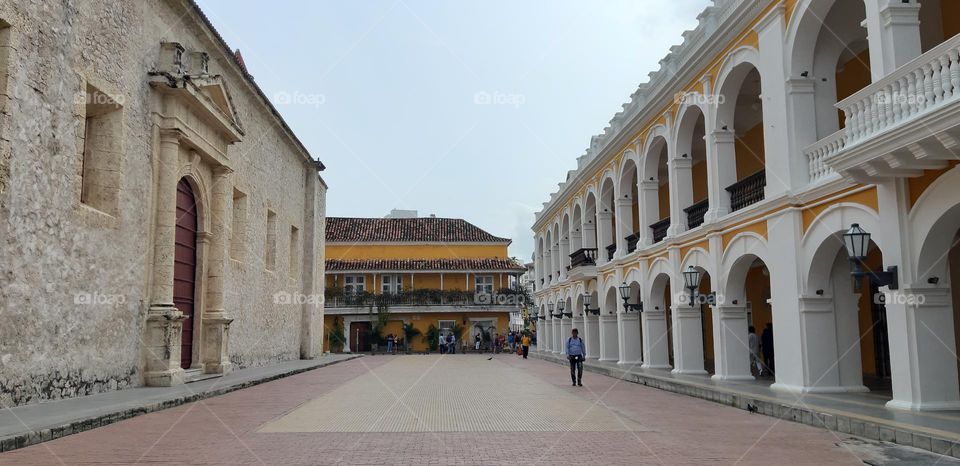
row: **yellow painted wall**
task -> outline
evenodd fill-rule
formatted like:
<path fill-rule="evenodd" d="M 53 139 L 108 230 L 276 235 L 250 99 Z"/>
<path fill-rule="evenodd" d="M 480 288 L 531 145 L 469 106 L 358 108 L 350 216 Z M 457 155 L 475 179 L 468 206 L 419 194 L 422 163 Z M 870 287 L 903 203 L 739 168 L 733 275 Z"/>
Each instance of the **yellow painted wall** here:
<path fill-rule="evenodd" d="M 836 82 L 837 102 L 841 101 L 871 83 L 871 74 L 869 56 L 869 50 L 865 50 L 838 67 L 838 71 L 835 76 Z M 839 127 L 844 129 L 844 115 L 842 111 L 838 109 Z"/>
<path fill-rule="evenodd" d="M 463 337 L 472 345 L 474 330 L 471 326 L 470 318 L 485 319 L 494 319 L 498 330 L 502 334 L 509 329 L 509 313 L 468 312 L 434 313 L 391 313 L 389 321 L 383 333 L 384 337 L 390 333 L 399 337 L 403 337 L 402 326 L 404 321 L 409 321 L 424 335 L 430 324 L 439 327 L 439 320 L 453 320 L 466 327 Z M 333 325 L 333 319 L 338 316 L 326 315 L 324 319 L 324 331 L 325 351 L 330 351 L 330 343 L 327 337 Z M 411 347 L 413 351 L 420 352 L 427 350 L 427 345 L 423 340 L 423 335 L 415 337 Z M 461 346 L 458 341 L 458 352 Z M 345 328 L 345 332 L 350 330 Z M 467 323 L 463 324 L 465 319 Z"/>
<path fill-rule="evenodd" d="M 878 210 L 878 201 L 875 187 L 859 192 L 850 194 L 839 198 L 831 202 L 804 209 L 802 213 L 804 232 L 810 227 L 815 219 L 824 211 L 831 206 L 840 203 L 854 203 L 866 206 L 876 211 Z"/>
<path fill-rule="evenodd" d="M 712 307 L 705 304 L 701 305 L 702 315 L 703 347 L 705 363 L 705 367 L 712 373 L 715 366 L 713 334 L 713 330 Z M 705 274 L 702 278 L 698 292 L 702 295 L 706 295 L 712 291 L 710 276 Z"/>
<path fill-rule="evenodd" d="M 909 194 L 909 200 L 911 209 L 919 199 L 923 193 L 935 180 L 958 164 L 958 161 L 949 161 L 948 166 L 943 169 L 937 170 L 925 170 L 923 175 L 907 179 Z"/>
<path fill-rule="evenodd" d="M 765 168 L 765 157 L 763 139 L 763 126 L 762 122 L 756 125 L 741 136 L 737 137 L 735 142 L 737 179 L 740 180 Z"/>
<path fill-rule="evenodd" d="M 746 277 L 746 300 L 751 303 L 752 313 L 752 324 L 755 328 L 757 335 L 761 335 L 767 323 L 772 322 L 772 315 L 771 306 L 766 302 L 770 295 L 770 282 L 769 277 L 764 275 L 762 267 L 756 267 L 750 269 Z"/>
<path fill-rule="evenodd" d="M 705 161 L 699 161 L 692 166 L 693 198 L 694 203 L 702 201 L 708 197 L 707 164 Z"/>
<path fill-rule="evenodd" d="M 455 243 L 423 245 L 404 245 L 332 244 L 328 243 L 325 248 L 326 258 L 335 260 L 342 259 L 421 259 L 428 258 L 435 259 L 486 258 L 507 258 L 507 244 L 483 245 L 459 245 Z"/>

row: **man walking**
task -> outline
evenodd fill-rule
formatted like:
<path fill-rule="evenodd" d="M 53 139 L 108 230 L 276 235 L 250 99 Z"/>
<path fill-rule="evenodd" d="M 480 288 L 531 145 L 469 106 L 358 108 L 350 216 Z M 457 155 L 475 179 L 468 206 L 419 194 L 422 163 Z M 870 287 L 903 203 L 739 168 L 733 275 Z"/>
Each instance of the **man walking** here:
<path fill-rule="evenodd" d="M 583 341 L 578 335 L 578 330 L 573 327 L 571 337 L 568 338 L 566 345 L 566 351 L 570 365 L 570 373 L 573 386 L 582 386 L 583 362 L 585 358 L 585 346 Z"/>

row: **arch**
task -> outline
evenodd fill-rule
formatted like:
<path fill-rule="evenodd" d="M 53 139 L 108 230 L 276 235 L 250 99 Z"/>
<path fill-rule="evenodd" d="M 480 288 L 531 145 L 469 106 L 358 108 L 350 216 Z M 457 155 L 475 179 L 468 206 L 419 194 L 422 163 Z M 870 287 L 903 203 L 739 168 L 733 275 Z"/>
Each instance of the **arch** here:
<path fill-rule="evenodd" d="M 716 111 L 716 126 L 720 128 L 725 125 L 731 128 L 733 127 L 733 115 L 736 105 L 736 99 L 726 99 L 725 96 L 730 95 L 736 96 L 747 74 L 752 68 L 761 73 L 759 53 L 755 48 L 747 46 L 741 46 L 730 53 L 725 59 L 717 76 L 713 101 L 717 102 Z"/>
<path fill-rule="evenodd" d="M 746 275 L 754 261 L 759 258 L 764 264 L 771 264 L 765 238 L 754 232 L 741 232 L 732 239 L 723 253 L 720 268 L 721 274 L 717 277 L 723 280 L 718 289 L 723 291 L 723 299 L 725 303 L 732 303 L 735 299 L 739 302 L 744 302 L 744 290 L 737 290 L 745 281 Z"/>
<path fill-rule="evenodd" d="M 641 177 L 645 181 L 660 181 L 659 170 L 661 158 L 666 156 L 668 149 L 668 136 L 666 128 L 661 125 L 657 125 L 662 130 L 654 132 L 652 131 L 647 141 L 640 164 Z"/>
<path fill-rule="evenodd" d="M 713 260 L 708 252 L 703 247 L 694 247 L 688 251 L 681 260 L 681 264 L 679 269 L 681 273 L 691 266 L 704 271 L 712 277 L 716 275 L 716 267 Z"/>
<path fill-rule="evenodd" d="M 647 280 L 644 289 L 644 300 L 655 300 L 660 293 L 665 289 L 665 285 L 669 284 L 673 276 L 673 269 L 668 259 L 661 257 L 651 262 L 647 275 Z M 666 277 L 666 282 L 663 282 L 663 277 Z"/>
<path fill-rule="evenodd" d="M 929 278 L 936 277 L 941 285 L 950 285 L 949 258 L 947 253 L 953 245 L 957 232 L 960 228 L 960 202 L 956 194 L 956 187 L 960 181 L 960 166 L 956 166 L 939 177 L 924 191 L 911 210 L 908 223 L 911 230 L 911 238 L 910 249 L 917 262 L 911 278 L 913 283 L 926 283 Z"/>
<path fill-rule="evenodd" d="M 838 203 L 829 207 L 815 217 L 801 239 L 800 246 L 802 264 L 806 267 L 807 273 L 804 277 L 804 289 L 808 292 L 819 289 L 825 289 L 837 252 L 844 247 L 842 236 L 853 223 L 858 223 L 868 231 L 873 233 L 872 238 L 882 251 L 886 242 L 882 237 L 883 230 L 880 226 L 879 215 L 871 209 L 860 204 L 852 203 Z"/>

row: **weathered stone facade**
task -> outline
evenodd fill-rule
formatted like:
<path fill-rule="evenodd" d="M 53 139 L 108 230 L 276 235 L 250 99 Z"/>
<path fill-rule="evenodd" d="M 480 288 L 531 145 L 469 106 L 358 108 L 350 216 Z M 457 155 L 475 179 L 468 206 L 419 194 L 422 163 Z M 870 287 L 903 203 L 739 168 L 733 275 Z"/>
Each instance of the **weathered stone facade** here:
<path fill-rule="evenodd" d="M 0 239 L 0 404 L 10 406 L 147 384 L 166 385 L 184 381 L 180 358 L 182 314 L 174 302 L 174 244 L 178 182 L 186 180 L 194 192 L 197 213 L 193 302 L 191 372 L 217 373 L 284 360 L 313 357 L 321 352 L 323 309 L 319 301 L 289 298 L 314 295 L 323 288 L 325 184 L 318 174 L 323 165 L 312 159 L 194 3 L 186 0 L 131 2 L 97 1 L 58 2 L 0 0 Z"/>

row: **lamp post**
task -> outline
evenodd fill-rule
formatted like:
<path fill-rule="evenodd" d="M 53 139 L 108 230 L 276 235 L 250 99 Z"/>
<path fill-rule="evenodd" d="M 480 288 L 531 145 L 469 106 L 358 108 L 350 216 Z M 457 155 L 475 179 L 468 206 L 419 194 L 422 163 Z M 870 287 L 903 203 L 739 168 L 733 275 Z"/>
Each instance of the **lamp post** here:
<path fill-rule="evenodd" d="M 619 286 L 619 291 L 621 299 L 623 300 L 623 304 L 625 312 L 629 312 L 634 311 L 643 312 L 643 303 L 634 304 L 628 303 L 631 298 L 631 287 L 624 282 Z"/>
<path fill-rule="evenodd" d="M 856 279 L 855 286 L 855 291 L 860 292 L 860 279 L 864 276 L 868 276 L 873 284 L 877 286 L 887 286 L 892 290 L 898 289 L 898 270 L 897 266 L 889 266 L 886 271 L 874 271 L 864 270 L 864 262 L 867 256 L 871 239 L 871 234 L 862 229 L 859 224 L 853 223 L 851 227 L 843 236 L 843 240 L 853 269 L 851 275 Z"/>
<path fill-rule="evenodd" d="M 591 310 L 590 306 L 592 302 L 592 295 L 584 293 L 583 295 L 584 309 L 584 315 L 590 314 L 595 315 L 599 315 L 600 311 L 599 307 Z"/>
<path fill-rule="evenodd" d="M 554 307 L 552 304 L 550 307 L 551 315 L 555 318 L 562 319 L 563 315 L 564 303 L 563 301 L 560 301 L 556 303 L 556 307 L 558 311 L 555 315 L 552 311 L 553 311 Z"/>

